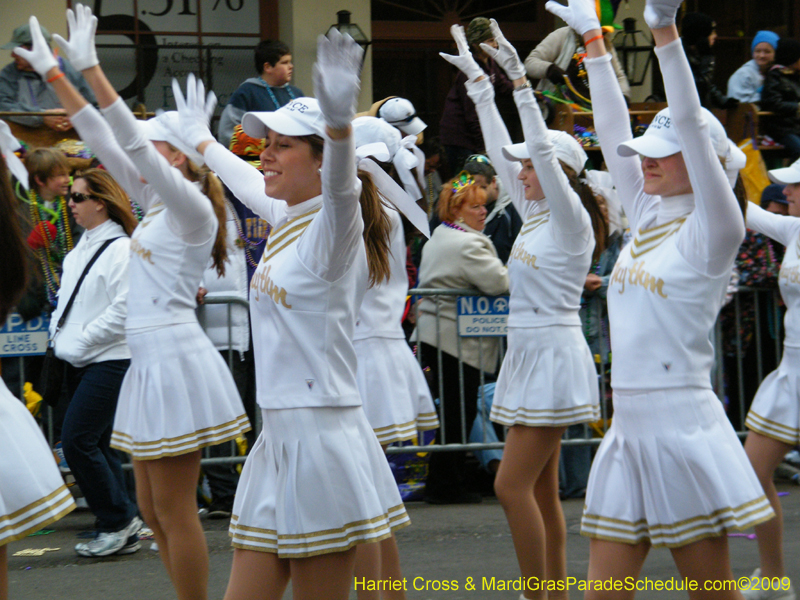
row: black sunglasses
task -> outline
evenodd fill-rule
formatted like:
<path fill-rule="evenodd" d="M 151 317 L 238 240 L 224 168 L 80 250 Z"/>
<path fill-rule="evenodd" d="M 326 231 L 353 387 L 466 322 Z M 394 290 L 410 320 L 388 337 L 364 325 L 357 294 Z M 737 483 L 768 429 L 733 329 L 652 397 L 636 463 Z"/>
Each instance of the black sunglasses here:
<path fill-rule="evenodd" d="M 70 199 L 77 204 L 82 202 L 89 198 L 95 198 L 89 194 L 85 194 L 77 192 L 72 192 L 70 195 Z"/>

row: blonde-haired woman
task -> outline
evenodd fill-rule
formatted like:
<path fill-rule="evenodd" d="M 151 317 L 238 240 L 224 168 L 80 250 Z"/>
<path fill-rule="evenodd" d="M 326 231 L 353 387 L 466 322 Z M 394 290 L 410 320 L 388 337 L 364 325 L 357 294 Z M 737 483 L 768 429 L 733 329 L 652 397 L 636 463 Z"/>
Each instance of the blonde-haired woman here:
<path fill-rule="evenodd" d="M 319 38 L 314 75 L 316 98 L 298 98 L 274 112 L 245 113 L 241 126 L 249 137 L 266 138 L 261 174 L 215 141 L 208 128 L 203 87 L 190 76 L 185 102 L 178 84 L 173 84 L 185 142 L 197 149 L 239 199 L 273 226 L 264 255 L 251 281 L 250 296 L 258 396 L 264 425 L 244 467 L 237 490 L 230 530 L 235 550 L 226 600 L 281 598 L 291 578 L 294 598 L 346 600 L 352 587 L 356 544 L 381 542 L 409 521 L 384 455 L 363 411 L 356 380 L 356 357 L 352 342 L 358 309 L 367 287 L 390 276 L 388 249 L 390 224 L 383 212 L 377 191 L 369 175 L 357 173 L 351 123 L 358 93 L 362 51 L 351 38 L 334 31 Z"/>
<path fill-rule="evenodd" d="M 500 260 L 490 239 L 482 233 L 486 217 L 486 193 L 469 173 L 464 171 L 443 186 L 439 201 L 439 215 L 442 222 L 434 231 L 423 249 L 419 273 L 419 288 L 463 289 L 468 288 L 486 295 L 507 294 L 509 282 L 507 269 Z M 499 338 L 464 338 L 459 341 L 456 320 L 456 296 L 423 297 L 420 303 L 417 332 L 423 363 L 430 368 L 432 395 L 440 399 L 443 415 L 438 441 L 448 443 L 466 443 L 466 437 L 462 429 L 462 418 L 468 431 L 477 415 L 477 398 L 481 372 L 495 373 L 499 355 Z M 425 494 L 425 501 L 436 504 L 473 503 L 482 501 L 480 494 L 467 490 L 465 483 L 465 452 L 432 452 Z M 463 364 L 463 390 L 456 384 L 460 381 L 459 357 Z M 437 353 L 441 350 L 441 370 Z"/>
<path fill-rule="evenodd" d="M 16 49 L 40 75 L 50 81 L 74 126 L 111 174 L 147 212 L 131 239 L 130 288 L 127 305 L 126 334 L 132 362 L 123 382 L 110 445 L 132 454 L 139 508 L 158 542 L 161 559 L 181 600 L 201 600 L 207 597 L 208 552 L 195 501 L 201 448 L 234 438 L 250 428 L 229 369 L 199 326 L 195 313 L 197 288 L 210 255 L 221 270 L 225 259 L 224 205 L 220 182 L 211 174 L 196 168 L 189 157 L 202 161 L 171 132 L 170 125 L 177 120 L 177 113 L 165 113 L 148 121 L 138 123 L 100 69 L 93 40 L 97 22 L 89 8 L 78 4 L 75 12 L 67 10 L 71 40 L 56 39 L 94 91 L 105 119 L 83 99 L 60 71 L 45 42 L 36 18 L 31 16 L 32 50 Z"/>
<path fill-rule="evenodd" d="M 96 519 L 97 538 L 77 544 L 76 551 L 80 556 L 101 556 L 132 553 L 139 549 L 138 531 L 141 526 L 136 505 L 129 498 L 119 458 L 110 447 L 111 432 L 121 384 L 130 364 L 130 352 L 125 340 L 125 323 L 131 234 L 137 225 L 128 197 L 107 171 L 92 169 L 75 175 L 68 205 L 76 222 L 85 230 L 75 248 L 65 256 L 58 304 L 51 318 L 50 335 L 57 356 L 67 362 L 67 385 L 71 396 L 62 427 L 62 441 L 65 458 Z M 80 286 L 73 303 L 69 303 L 79 282 Z M 95 254 L 97 258 L 82 276 Z"/>
<path fill-rule="evenodd" d="M 547 130 L 518 54 L 493 20 L 489 23 L 497 48 L 484 45 L 484 50 L 498 62 L 515 86 L 514 95 L 526 142 L 513 144 L 495 105 L 493 88 L 468 51 L 462 27 L 451 27 L 460 55 L 440 55 L 467 74 L 467 90 L 476 105 L 487 152 L 515 206 L 524 221 L 508 261 L 510 281 L 508 349 L 498 379 L 490 419 L 509 428 L 503 457 L 493 486 L 507 516 L 522 577 L 564 581 L 566 577 L 566 526 L 559 497 L 558 469 L 562 435 L 570 425 L 599 419 L 597 379 L 591 353 L 580 328 L 579 307 L 587 273 L 604 248 L 608 225 L 595 196 L 585 180 L 586 153 L 569 133 Z M 535 597 L 535 590 L 525 589 L 522 597 Z"/>

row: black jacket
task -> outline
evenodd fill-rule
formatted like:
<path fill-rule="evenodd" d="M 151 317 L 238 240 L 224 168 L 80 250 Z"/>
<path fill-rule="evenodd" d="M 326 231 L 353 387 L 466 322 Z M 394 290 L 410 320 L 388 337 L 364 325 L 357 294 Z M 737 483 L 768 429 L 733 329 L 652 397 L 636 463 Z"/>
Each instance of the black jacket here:
<path fill-rule="evenodd" d="M 717 108 L 733 108 L 729 105 L 729 99 L 713 82 L 715 63 L 715 58 L 713 54 L 707 53 L 700 53 L 695 46 L 687 46 L 684 44 L 686 55 L 690 65 L 702 106 L 708 109 Z"/>
<path fill-rule="evenodd" d="M 760 105 L 762 110 L 773 112 L 774 116 L 764 119 L 763 130 L 771 136 L 776 139 L 788 134 L 800 135 L 800 117 L 798 117 L 798 107 L 800 103 L 800 73 L 780 65 L 774 65 L 765 75 Z"/>

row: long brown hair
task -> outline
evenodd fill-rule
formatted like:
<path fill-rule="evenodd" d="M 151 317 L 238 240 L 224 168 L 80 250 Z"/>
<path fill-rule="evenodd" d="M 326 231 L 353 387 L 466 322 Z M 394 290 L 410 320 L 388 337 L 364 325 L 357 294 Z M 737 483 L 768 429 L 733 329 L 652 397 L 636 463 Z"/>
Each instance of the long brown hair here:
<path fill-rule="evenodd" d="M 0 316 L 0 323 L 4 323 L 8 313 L 13 305 L 18 301 L 26 286 L 28 276 L 26 247 L 23 240 L 16 200 L 11 188 L 8 169 L 4 159 L 0 154 L 0 254 L 3 258 L 0 262 Z"/>
<path fill-rule="evenodd" d="M 224 190 L 218 177 L 206 166 L 198 166 L 187 158 L 186 163 L 186 171 L 188 178 L 192 181 L 201 183 L 201 191 L 209 198 L 219 225 L 211 256 L 218 276 L 222 277 L 225 273 L 225 263 L 227 259 L 227 219 Z"/>
<path fill-rule="evenodd" d="M 358 176 L 362 183 L 362 190 L 359 199 L 364 227 L 363 234 L 367 257 L 369 272 L 369 287 L 389 280 L 391 273 L 391 268 L 389 259 L 390 253 L 391 222 L 383 207 L 384 202 L 368 172 L 358 170 Z M 314 135 L 298 137 L 310 145 L 312 156 L 318 159 L 322 159 L 324 142 L 321 137 Z"/>
<path fill-rule="evenodd" d="M 563 170 L 567 176 L 570 184 L 579 197 L 583 205 L 586 209 L 590 217 L 595 239 L 595 245 L 592 257 L 593 261 L 598 260 L 603 251 L 605 250 L 609 233 L 609 224 L 592 189 L 588 184 L 584 182 L 586 174 L 585 170 L 581 172 L 580 177 L 576 174 L 574 170 L 561 161 L 559 161 Z"/>
<path fill-rule="evenodd" d="M 83 179 L 86 183 L 90 196 L 104 205 L 110 219 L 122 226 L 127 235 L 131 236 L 138 223 L 132 211 L 130 199 L 122 188 L 107 171 L 100 169 L 89 169 L 85 171 L 76 173 L 74 179 Z"/>

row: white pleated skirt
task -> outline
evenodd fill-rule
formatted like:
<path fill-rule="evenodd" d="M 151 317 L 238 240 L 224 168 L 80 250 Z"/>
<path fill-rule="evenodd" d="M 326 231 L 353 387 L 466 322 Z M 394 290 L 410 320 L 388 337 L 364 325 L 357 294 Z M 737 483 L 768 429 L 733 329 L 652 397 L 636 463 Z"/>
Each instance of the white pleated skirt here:
<path fill-rule="evenodd" d="M 393 531 L 410 523 L 386 458 L 360 406 L 262 410 L 263 429 L 247 459 L 238 484 L 229 531 L 233 547 L 275 553 L 282 558 L 299 558 L 344 551 L 359 543 L 374 542 L 390 537 Z"/>
<path fill-rule="evenodd" d="M 127 332 L 127 342 L 131 352 L 131 365 L 122 382 L 110 446 L 129 453 L 137 460 L 151 460 L 188 453 L 233 439 L 251 429 L 229 368 L 197 322 Z"/>
<path fill-rule="evenodd" d="M 503 361 L 497 383 L 490 419 L 505 426 L 522 425 L 534 427 L 558 427 L 594 421 L 600 418 L 598 380 L 591 353 L 579 326 L 552 326 L 537 328 L 510 328 L 508 332 L 508 351 Z"/>
<path fill-rule="evenodd" d="M 614 393 L 614 419 L 595 456 L 588 483 L 581 532 L 584 536 L 617 542 L 635 544 L 647 540 L 655 547 L 681 547 L 705 538 L 719 536 L 728 531 L 746 529 L 770 519 L 774 514 L 741 444 L 725 414 L 720 402 L 711 389 L 678 388 L 640 393 Z"/>
<path fill-rule="evenodd" d="M 58 520 L 75 508 L 75 503 L 58 470 L 53 454 L 36 423 L 24 404 L 9 392 L 4 382 L 0 379 L 0 546 L 20 539 Z"/>
<path fill-rule="evenodd" d="M 763 380 L 753 401 L 745 423 L 747 428 L 760 434 L 790 445 L 800 444 L 800 348 L 786 347 L 780 366 Z"/>
<path fill-rule="evenodd" d="M 354 346 L 358 360 L 357 383 L 367 420 L 382 445 L 415 439 L 419 431 L 439 428 L 439 421 L 428 386 L 421 368 L 405 340 L 373 337 L 354 341 Z"/>

